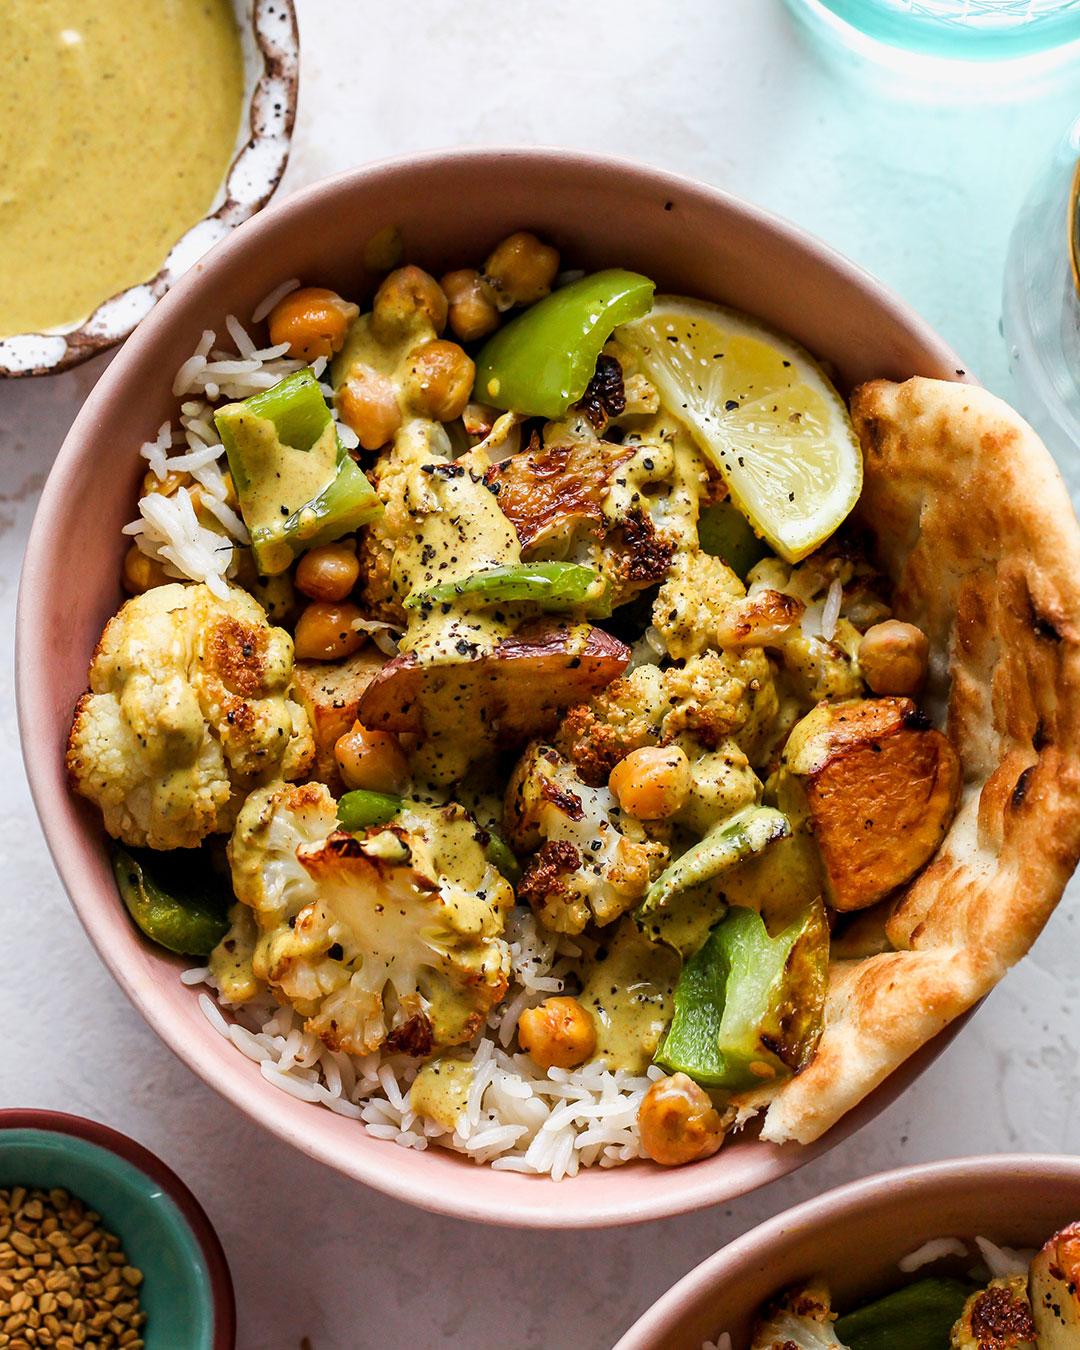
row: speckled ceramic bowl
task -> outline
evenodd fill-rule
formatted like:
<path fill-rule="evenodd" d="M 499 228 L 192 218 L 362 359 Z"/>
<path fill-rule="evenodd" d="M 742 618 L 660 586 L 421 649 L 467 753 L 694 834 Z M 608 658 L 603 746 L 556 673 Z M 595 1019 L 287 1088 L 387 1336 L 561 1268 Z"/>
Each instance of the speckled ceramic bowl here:
<path fill-rule="evenodd" d="M 144 1275 L 139 1301 L 147 1315 L 146 1350 L 235 1350 L 236 1320 L 232 1283 L 223 1250 L 207 1216 L 189 1189 L 167 1166 L 141 1145 L 105 1126 L 80 1117 L 43 1110 L 1 1110 L 0 1115 L 0 1187 L 63 1188 L 101 1214 L 105 1227 L 120 1238 L 126 1256 Z"/>
<path fill-rule="evenodd" d="M 702 1263 L 659 1300 L 620 1340 L 615 1350 L 697 1350 L 726 1331 L 731 1336 L 733 1350 L 748 1350 L 753 1321 L 763 1303 L 786 1287 L 817 1273 L 826 1276 L 838 1309 L 885 1293 L 899 1282 L 898 1261 L 931 1238 L 983 1236 L 1000 1245 L 1038 1248 L 1059 1228 L 1080 1218 L 1080 1158 L 1003 1155 L 955 1160 L 897 1170 L 843 1186 L 796 1207 L 755 1228 Z"/>
<path fill-rule="evenodd" d="M 155 277 L 105 299 L 78 327 L 0 339 L 0 378 L 51 374 L 71 367 L 123 341 L 176 280 L 229 232 L 262 208 L 276 189 L 287 163 L 298 94 L 299 41 L 293 0 L 234 0 L 244 56 L 246 117 L 242 118 L 233 159 L 211 212 L 175 243 Z"/>
<path fill-rule="evenodd" d="M 98 381 L 55 461 L 28 544 L 19 603 L 17 660 L 20 721 L 29 780 L 56 864 L 80 918 L 109 968 L 145 1018 L 192 1069 L 243 1111 L 304 1151 L 352 1177 L 413 1203 L 455 1215 L 494 1222 L 564 1227 L 625 1223 L 702 1208 L 772 1181 L 839 1142 L 893 1100 L 934 1058 L 956 1026 L 915 1056 L 825 1137 L 808 1147 L 768 1145 L 744 1133 L 707 1161 L 674 1171 L 643 1162 L 615 1170 L 591 1169 L 561 1183 L 477 1166 L 446 1150 L 411 1151 L 368 1136 L 356 1122 L 282 1093 L 207 1022 L 195 991 L 179 981 L 182 963 L 140 939 L 117 898 L 99 814 L 67 789 L 63 755 L 74 703 L 85 688 L 88 661 L 105 623 L 121 603 L 122 526 L 130 518 L 142 469 L 137 447 L 175 413 L 170 381 L 207 326 L 219 329 L 228 312 L 246 316 L 284 278 L 295 276 L 357 296 L 371 295 L 376 280 L 363 268 L 364 243 L 389 223 L 400 226 L 408 257 L 436 272 L 480 258 L 507 232 L 527 225 L 553 240 L 569 263 L 588 268 L 622 265 L 650 274 L 662 289 L 724 301 L 759 315 L 834 365 L 845 387 L 874 376 L 958 378 L 962 364 L 920 319 L 873 278 L 797 228 L 717 190 L 644 166 L 582 153 L 522 149 L 447 151 L 365 167 L 312 186 L 244 224 L 181 280 L 151 313 Z"/>

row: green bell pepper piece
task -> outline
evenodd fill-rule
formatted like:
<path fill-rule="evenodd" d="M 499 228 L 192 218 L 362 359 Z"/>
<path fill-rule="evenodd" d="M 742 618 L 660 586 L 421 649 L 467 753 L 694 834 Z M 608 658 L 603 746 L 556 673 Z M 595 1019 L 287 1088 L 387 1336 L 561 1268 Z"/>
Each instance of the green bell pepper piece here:
<path fill-rule="evenodd" d="M 674 1017 L 654 1058 L 668 1072 L 683 1072 L 704 1086 L 737 1093 L 790 1077 L 807 1063 L 821 1035 L 827 979 L 829 939 L 823 904 L 818 900 L 799 921 L 771 939 L 761 917 L 753 910 L 734 906 L 713 930 L 707 942 L 685 966 L 674 993 Z"/>
<path fill-rule="evenodd" d="M 272 388 L 243 401 L 227 405 L 215 412 L 215 422 L 227 455 L 244 522 L 250 534 L 256 567 L 264 575 L 282 574 L 300 552 L 333 541 L 371 521 L 382 512 L 382 503 L 369 482 L 340 442 L 332 417 L 312 370 L 306 368 L 288 376 Z"/>
<path fill-rule="evenodd" d="M 727 499 L 706 507 L 701 511 L 698 522 L 698 535 L 700 547 L 705 553 L 721 558 L 744 581 L 753 566 L 771 553 L 769 545 L 755 533 L 751 524 L 731 500 Z"/>
<path fill-rule="evenodd" d="M 530 603 L 545 611 L 560 611 L 583 606 L 591 617 L 605 617 L 611 613 L 609 588 L 605 579 L 593 568 L 579 564 L 563 562 L 530 563 L 492 566 L 455 582 L 444 582 L 425 590 L 412 592 L 403 603 L 407 610 L 440 603 L 461 602 L 476 607 L 518 602 Z"/>
<path fill-rule="evenodd" d="M 951 1330 L 975 1286 L 954 1279 L 926 1277 L 838 1318 L 835 1324 L 836 1335 L 849 1350 L 948 1350 Z"/>
<path fill-rule="evenodd" d="M 233 901 L 232 890 L 225 877 L 214 873 L 205 849 L 184 849 L 162 852 L 146 849 L 128 850 L 114 843 L 111 848 L 111 862 L 120 894 L 132 918 L 143 933 L 154 942 L 177 954 L 207 957 L 229 929 L 228 911 Z"/>
<path fill-rule="evenodd" d="M 594 273 L 551 293 L 503 326 L 479 351 L 473 396 L 500 409 L 550 419 L 561 417 L 584 394 L 602 349 L 617 326 L 642 317 L 651 310 L 654 284 L 642 275 L 618 268 Z"/>
<path fill-rule="evenodd" d="M 363 790 L 354 790 L 344 794 L 337 804 L 338 820 L 342 828 L 349 832 L 356 832 L 372 826 L 384 825 L 396 816 L 402 807 L 403 799 L 398 796 Z"/>
<path fill-rule="evenodd" d="M 489 861 L 511 885 L 516 886 L 521 876 L 521 868 L 514 853 L 502 838 L 489 830 L 489 840 L 486 850 L 486 856 Z"/>
<path fill-rule="evenodd" d="M 729 874 L 742 862 L 758 854 L 775 842 L 791 836 L 789 823 L 781 813 L 771 808 L 751 805 L 724 822 L 688 849 L 653 882 L 635 916 L 639 925 L 651 940 L 667 943 L 687 958 L 700 947 L 725 910 L 725 897 L 713 883 Z"/>

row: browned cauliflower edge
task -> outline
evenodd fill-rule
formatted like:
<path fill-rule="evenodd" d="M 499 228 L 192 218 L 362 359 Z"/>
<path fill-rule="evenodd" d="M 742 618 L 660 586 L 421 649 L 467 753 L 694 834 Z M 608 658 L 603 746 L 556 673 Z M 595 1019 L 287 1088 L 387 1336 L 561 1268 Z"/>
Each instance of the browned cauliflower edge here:
<path fill-rule="evenodd" d="M 197 846 L 208 834 L 230 831 L 244 796 L 262 782 L 303 777 L 312 762 L 314 745 L 307 717 L 292 695 L 293 643 L 286 631 L 270 626 L 258 601 L 234 586 L 222 601 L 205 585 L 170 584 L 154 588 L 128 601 L 106 626 L 89 669 L 90 690 L 77 704 L 67 750 L 67 768 L 72 787 L 101 808 L 107 833 L 129 845 L 165 849 Z"/>
<path fill-rule="evenodd" d="M 280 785 L 252 793 L 242 810 L 229 846 L 234 893 L 251 910 L 258 932 L 251 960 L 253 975 L 305 1018 L 306 1027 L 332 1049 L 362 1055 L 379 1049 L 419 1056 L 469 1040 L 508 990 L 511 953 L 501 937 L 506 912 L 513 906 L 513 890 L 486 858 L 486 836 L 463 807 L 407 803 L 391 823 L 356 836 L 337 829 L 335 802 L 323 784 L 311 783 L 302 786 Z"/>

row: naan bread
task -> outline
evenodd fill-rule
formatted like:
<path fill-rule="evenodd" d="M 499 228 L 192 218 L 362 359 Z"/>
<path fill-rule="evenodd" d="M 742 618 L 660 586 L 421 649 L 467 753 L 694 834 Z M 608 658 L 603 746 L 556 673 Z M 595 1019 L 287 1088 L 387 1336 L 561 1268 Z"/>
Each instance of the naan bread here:
<path fill-rule="evenodd" d="M 941 714 L 965 768 L 961 807 L 935 858 L 913 882 L 878 909 L 878 939 L 869 913 L 860 923 L 858 956 L 839 951 L 832 965 L 823 1038 L 812 1064 L 769 1099 L 761 1136 L 766 1140 L 812 1142 L 908 1057 L 985 994 L 1035 942 L 1080 858 L 1080 532 L 1062 480 L 1040 439 L 1008 406 L 981 388 L 915 377 L 901 385 L 876 380 L 855 390 L 851 413 L 865 453 L 865 482 L 855 521 L 874 538 L 878 563 L 895 585 L 894 610 L 927 632 L 936 657 L 924 706 Z M 745 1108 L 766 1105 L 762 1096 L 742 1103 Z"/>

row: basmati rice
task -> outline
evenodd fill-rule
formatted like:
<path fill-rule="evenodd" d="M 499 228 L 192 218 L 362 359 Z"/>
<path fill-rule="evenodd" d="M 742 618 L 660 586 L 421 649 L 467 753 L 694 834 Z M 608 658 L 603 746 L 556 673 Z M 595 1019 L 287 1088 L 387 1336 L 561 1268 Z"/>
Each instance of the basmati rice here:
<path fill-rule="evenodd" d="M 591 1063 L 571 1072 L 554 1068 L 545 1073 L 523 1054 L 508 1051 L 521 1012 L 564 988 L 566 966 L 582 952 L 573 940 L 541 931 L 530 911 L 515 908 L 508 919 L 505 937 L 510 947 L 513 978 L 507 998 L 461 1055 L 472 1067 L 466 1107 L 452 1130 L 412 1112 L 408 1093 L 421 1064 L 402 1055 L 351 1056 L 330 1050 L 304 1028 L 301 1016 L 265 997 L 234 1007 L 203 992 L 198 1002 L 211 1024 L 259 1068 L 266 1081 L 296 1097 L 359 1120 L 371 1136 L 421 1151 L 433 1143 L 500 1170 L 549 1175 L 557 1181 L 587 1166 L 615 1167 L 643 1155 L 635 1126 L 638 1107 L 650 1084 L 664 1074 L 653 1065 L 641 1076 Z M 180 975 L 184 984 L 214 986 L 209 969 L 199 966 Z"/>
<path fill-rule="evenodd" d="M 897 1262 L 900 1270 L 905 1273 L 913 1273 L 923 1266 L 940 1260 L 949 1256 L 966 1257 L 968 1250 L 967 1245 L 956 1237 L 942 1237 L 929 1240 Z"/>
<path fill-rule="evenodd" d="M 1026 1273 L 1035 1252 L 1024 1252 L 995 1244 L 985 1237 L 975 1237 L 975 1243 L 983 1260 L 992 1278 L 1005 1278 Z"/>
<path fill-rule="evenodd" d="M 179 367 L 171 391 L 181 401 L 177 422 L 163 423 L 155 439 L 140 448 L 156 481 L 166 486 L 170 474 L 184 474 L 195 480 L 196 491 L 185 483 L 171 491 L 147 492 L 139 500 L 139 518 L 123 528 L 143 553 L 160 563 L 168 576 L 203 583 L 222 599 L 238 562 L 236 547 L 249 545 L 250 539 L 240 516 L 228 503 L 225 452 L 213 422 L 214 405 L 219 399 L 236 400 L 264 391 L 307 363 L 287 357 L 288 343 L 260 348 L 234 314 L 226 315 L 225 328 L 234 350 L 218 345 L 215 330 L 205 330 L 193 354 Z M 260 322 L 281 297 L 300 284 L 294 279 L 279 286 L 256 307 L 252 322 Z M 359 443 L 351 429 L 338 422 L 338 435 L 347 449 Z M 318 380 L 325 372 L 326 358 L 319 358 L 310 366 Z"/>

